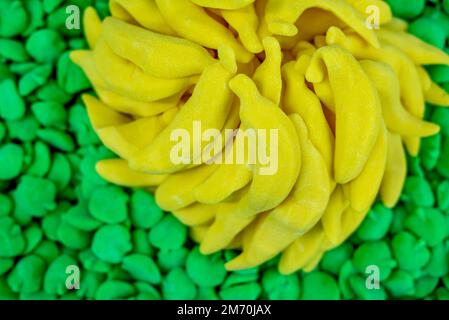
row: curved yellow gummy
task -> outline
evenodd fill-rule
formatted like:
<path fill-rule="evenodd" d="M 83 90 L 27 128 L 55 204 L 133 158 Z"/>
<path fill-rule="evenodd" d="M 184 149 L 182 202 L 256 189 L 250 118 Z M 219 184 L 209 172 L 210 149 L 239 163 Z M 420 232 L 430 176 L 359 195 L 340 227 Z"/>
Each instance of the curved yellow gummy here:
<path fill-rule="evenodd" d="M 113 52 L 124 59 L 128 60 L 140 68 L 147 74 L 155 77 L 164 78 L 180 78 L 187 77 L 199 74 L 203 71 L 205 67 L 213 63 L 215 59 L 211 56 L 207 50 L 195 43 L 184 39 L 161 34 L 129 24 L 114 18 L 109 17 L 104 20 L 102 36 Z"/>
<path fill-rule="evenodd" d="M 248 6 L 256 1 L 257 0 L 222 0 L 218 1 L 214 0 L 190 0 L 194 3 L 199 6 L 218 9 L 233 10 L 237 10 L 242 8 Z"/>
<path fill-rule="evenodd" d="M 379 98 L 371 81 L 366 75 L 359 64 L 349 52 L 337 46 L 329 46 L 316 50 L 306 74 L 306 79 L 312 83 L 321 82 L 324 77 L 322 70 L 322 63 L 326 65 L 328 75 L 331 87 L 334 93 L 336 122 L 336 130 L 334 164 L 334 172 L 335 180 L 340 183 L 345 183 L 357 177 L 363 169 L 377 139 L 381 120 L 381 108 Z M 354 89 L 350 91 L 346 90 L 347 86 Z M 344 71 L 340 72 L 343 65 Z"/>
<path fill-rule="evenodd" d="M 343 191 L 343 187 L 341 185 L 337 185 L 330 197 L 329 201 L 321 220 L 322 225 L 327 239 L 331 244 L 335 244 L 339 241 L 341 232 L 341 221 L 343 214 L 350 204 Z"/>
<path fill-rule="evenodd" d="M 163 78 L 158 78 L 145 73 L 135 65 L 128 61 L 116 55 L 103 39 L 100 39 L 93 52 L 95 64 L 100 75 L 109 88 L 122 95 L 128 96 L 134 99 L 149 102 L 169 97 L 183 91 L 196 82 L 198 78 L 197 76 L 167 79 Z"/>
<path fill-rule="evenodd" d="M 407 165 L 405 153 L 400 135 L 388 132 L 388 147 L 386 167 L 380 189 L 380 196 L 385 206 L 390 207 L 394 207 L 399 199 L 405 180 L 407 172 Z"/>
<path fill-rule="evenodd" d="M 380 187 L 385 169 L 387 156 L 387 137 L 385 125 L 383 123 L 377 140 L 377 141 L 365 166 L 359 176 L 353 180 L 348 185 L 348 194 L 351 207 L 357 211 L 361 212 L 369 209 L 375 200 Z"/>
<path fill-rule="evenodd" d="M 100 18 L 98 14 L 94 8 L 89 6 L 84 12 L 83 19 L 83 25 L 87 42 L 90 48 L 94 48 L 97 42 L 100 37 L 102 30 L 101 22 Z"/>
<path fill-rule="evenodd" d="M 104 179 L 108 181 L 121 186 L 130 187 L 141 187 L 156 186 L 161 184 L 167 177 L 163 175 L 150 175 L 135 171 L 130 169 L 126 160 L 120 159 L 105 159 L 97 162 L 95 168 L 97 173 Z"/>
<path fill-rule="evenodd" d="M 448 107 L 449 105 L 449 94 L 443 89 L 433 82 L 431 81 L 430 87 L 429 88 L 425 93 L 425 100 L 430 103 L 441 107 Z"/>
<path fill-rule="evenodd" d="M 122 10 L 127 12 L 129 16 L 131 16 L 136 23 L 149 30 L 155 31 L 159 33 L 171 35 L 175 35 L 175 33 L 166 22 L 162 16 L 156 4 L 155 0 L 114 0 L 117 6 L 121 6 Z"/>
<path fill-rule="evenodd" d="M 184 224 L 191 227 L 198 226 L 210 223 L 214 217 L 220 205 L 220 204 L 209 205 L 205 204 L 195 203 L 183 209 L 173 211 L 173 215 L 177 218 Z"/>
<path fill-rule="evenodd" d="M 388 65 L 381 63 L 367 60 L 359 62 L 363 68 L 375 85 L 381 101 L 383 116 L 389 130 L 405 136 L 413 136 L 424 137 L 436 134 L 439 130 L 439 126 L 432 123 L 426 122 L 412 115 L 403 108 L 400 95 L 400 84 L 398 81 L 393 69 Z"/>
<path fill-rule="evenodd" d="M 109 0 L 109 8 L 111 15 L 112 16 L 124 21 L 134 24 L 138 24 L 136 20 L 132 17 L 130 13 L 125 10 L 118 2 L 118 0 Z"/>
<path fill-rule="evenodd" d="M 253 55 L 242 46 L 228 29 L 208 15 L 203 8 L 199 7 L 189 0 L 155 0 L 164 18 L 176 33 L 183 37 L 203 46 L 208 48 L 217 49 L 222 46 L 226 46 L 230 48 L 234 51 L 236 57 L 239 62 L 247 63 L 252 59 Z"/>
<path fill-rule="evenodd" d="M 285 89 L 282 102 L 282 106 L 287 114 L 292 114 L 296 113 L 300 115 L 305 122 L 309 131 L 314 133 L 308 136 L 312 142 L 319 151 L 325 160 L 327 165 L 328 172 L 333 174 L 333 168 L 334 138 L 323 112 L 320 102 L 316 96 L 307 86 L 305 80 L 305 68 L 309 65 L 301 66 L 301 63 L 289 62 L 283 66 L 282 72 L 285 83 Z"/>
<path fill-rule="evenodd" d="M 281 75 L 282 53 L 279 43 L 274 37 L 267 37 L 263 39 L 263 45 L 265 54 L 265 58 L 255 71 L 252 78 L 257 87 L 264 97 L 272 101 L 275 105 L 279 105 L 282 92 L 282 79 Z"/>
<path fill-rule="evenodd" d="M 319 251 L 322 243 L 325 239 L 325 235 L 321 224 L 317 224 L 314 228 L 294 241 L 287 249 L 283 251 L 279 264 L 279 269 L 280 273 L 285 274 L 290 274 L 302 268 L 310 261 L 314 258 Z"/>
<path fill-rule="evenodd" d="M 405 53 L 415 64 L 420 65 L 443 64 L 449 65 L 449 56 L 443 51 L 426 43 L 418 38 L 405 32 L 398 32 L 382 28 L 376 32 L 380 40 L 388 44 L 397 48 Z"/>
<path fill-rule="evenodd" d="M 293 125 L 287 116 L 275 105 L 269 100 L 265 98 L 259 93 L 255 84 L 251 79 L 244 75 L 240 74 L 232 79 L 229 83 L 230 88 L 239 98 L 241 102 L 240 111 L 241 122 L 246 128 L 265 129 L 267 133 L 267 154 L 277 152 L 279 165 L 276 171 L 272 174 L 262 174 L 263 165 L 257 161 L 254 167 L 254 173 L 252 182 L 248 191 L 240 200 L 238 206 L 239 214 L 246 215 L 253 215 L 273 208 L 278 205 L 285 199 L 292 188 L 299 174 L 300 168 L 300 162 L 297 156 L 300 151 L 298 138 Z M 278 142 L 276 146 L 276 150 L 270 150 L 271 138 L 268 133 L 272 129 L 278 131 Z"/>
<path fill-rule="evenodd" d="M 265 18 L 268 24 L 269 30 L 275 34 L 288 36 L 292 36 L 297 33 L 297 29 L 294 24 L 304 11 L 311 8 L 320 8 L 331 12 L 340 19 L 357 32 L 370 44 L 375 47 L 379 47 L 379 43 L 374 32 L 366 27 L 364 17 L 350 5 L 343 0 L 268 0 L 266 9 Z"/>
<path fill-rule="evenodd" d="M 170 173 L 178 171 L 186 167 L 189 163 L 185 163 L 175 164 L 171 158 L 171 152 L 178 142 L 171 139 L 172 133 L 176 130 L 185 130 L 189 133 L 189 137 L 193 137 L 193 121 L 200 121 L 202 130 L 213 129 L 221 130 L 224 124 L 232 103 L 232 94 L 228 86 L 228 82 L 232 77 L 234 72 L 230 72 L 219 62 L 207 67 L 203 73 L 190 98 L 181 108 L 178 114 L 162 133 L 158 136 L 152 144 L 137 152 L 130 158 L 130 165 L 134 169 L 152 173 Z M 193 163 L 195 155 L 192 156 L 194 144 L 190 142 L 190 163 Z M 202 142 L 200 152 L 207 143 Z"/>
<path fill-rule="evenodd" d="M 230 270 L 242 269 L 256 266 L 270 259 L 283 250 L 298 237 L 311 229 L 320 219 L 327 205 L 331 191 L 331 183 L 324 159 L 310 141 L 306 125 L 299 115 L 293 113 L 290 117 L 298 133 L 301 149 L 302 166 L 300 174 L 291 194 L 281 205 L 259 218 L 249 240 L 244 242 L 242 254 L 230 261 L 226 266 Z"/>
<path fill-rule="evenodd" d="M 195 199 L 193 195 L 193 189 L 213 173 L 218 168 L 214 165 L 202 165 L 197 167 L 174 174 L 171 175 L 166 179 L 162 183 L 157 189 L 155 193 L 155 198 L 158 206 L 167 211 L 176 211 L 184 208 L 194 203 Z"/>
<path fill-rule="evenodd" d="M 254 53 L 260 53 L 263 49 L 261 42 L 258 36 L 257 31 L 259 23 L 259 19 L 255 11 L 253 4 L 249 4 L 241 8 L 233 10 L 221 10 L 221 13 L 224 19 L 236 30 L 243 45 L 249 52 Z"/>

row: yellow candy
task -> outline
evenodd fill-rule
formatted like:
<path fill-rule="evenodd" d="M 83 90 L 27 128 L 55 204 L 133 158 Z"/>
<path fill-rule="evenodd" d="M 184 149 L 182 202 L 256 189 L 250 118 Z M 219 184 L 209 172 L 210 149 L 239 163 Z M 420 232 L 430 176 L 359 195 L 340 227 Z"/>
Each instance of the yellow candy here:
<path fill-rule="evenodd" d="M 443 107 L 449 106 L 449 95 L 431 80 L 423 65 L 449 63 L 449 55 L 407 33 L 407 23 L 392 16 L 388 3 L 378 0 L 110 0 L 111 16 L 101 22 L 93 7 L 86 10 L 83 23 L 90 50 L 78 50 L 71 53 L 70 58 L 84 70 L 99 98 L 87 95 L 82 96 L 91 122 L 102 143 L 121 158 L 98 161 L 96 171 L 106 180 L 126 187 L 141 187 L 154 194 L 157 204 L 190 228 L 190 237 L 199 244 L 203 255 L 230 248 L 241 250 L 241 254 L 226 264 L 228 270 L 247 269 L 280 255 L 279 269 L 284 275 L 298 270 L 313 271 L 325 253 L 345 241 L 360 225 L 378 196 L 385 206 L 393 207 L 399 199 L 407 173 L 406 150 L 413 156 L 419 152 L 421 138 L 437 134 L 440 126 L 423 120 L 426 102 Z"/>

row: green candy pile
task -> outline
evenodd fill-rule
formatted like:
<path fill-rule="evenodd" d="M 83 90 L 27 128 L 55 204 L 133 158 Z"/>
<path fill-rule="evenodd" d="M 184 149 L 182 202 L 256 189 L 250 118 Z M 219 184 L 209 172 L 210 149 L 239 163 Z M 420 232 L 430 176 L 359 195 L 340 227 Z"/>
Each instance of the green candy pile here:
<path fill-rule="evenodd" d="M 65 26 L 67 5 L 76 5 L 82 10 L 92 4 L 103 17 L 108 14 L 107 0 L 0 0 L 0 204 L 0 299 L 307 299 L 449 299 L 449 109 L 436 109 L 429 104 L 426 117 L 442 126 L 441 134 L 424 139 L 419 157 L 408 159 L 409 173 L 400 203 L 392 210 L 376 203 L 358 230 L 347 242 L 327 253 L 314 271 L 283 276 L 276 269 L 277 257 L 260 267 L 228 273 L 223 265 L 238 254 L 230 250 L 204 257 L 189 238 L 187 228 L 171 215 L 158 208 L 152 195 L 142 190 L 125 189 L 106 183 L 95 171 L 96 161 L 115 156 L 101 145 L 90 124 L 79 94 L 91 91 L 89 83 L 80 69 L 69 60 L 69 50 L 87 47 L 80 29 L 69 30 Z M 410 32 L 437 46 L 446 50 L 449 33 L 449 1 L 401 0 L 388 0 L 395 15 L 411 21 Z M 433 66 L 428 68 L 434 80 L 449 91 L 449 67 Z M 74 277 L 73 268 L 79 269 L 79 288 L 71 289 L 66 282 Z M 378 276 L 379 286 L 367 287 L 367 277 Z"/>

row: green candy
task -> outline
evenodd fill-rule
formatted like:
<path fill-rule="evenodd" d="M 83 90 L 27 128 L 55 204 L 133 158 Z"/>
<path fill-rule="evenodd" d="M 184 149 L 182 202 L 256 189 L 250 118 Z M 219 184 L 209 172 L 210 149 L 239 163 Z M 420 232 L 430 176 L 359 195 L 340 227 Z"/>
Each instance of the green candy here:
<path fill-rule="evenodd" d="M 82 32 L 81 28 L 72 28 L 70 29 L 66 27 L 66 23 L 68 15 L 66 12 L 66 7 L 61 7 L 56 10 L 48 15 L 47 20 L 47 24 L 48 28 L 52 29 L 61 33 L 61 35 L 70 37 L 74 37 L 81 36 Z"/>
<path fill-rule="evenodd" d="M 215 288 L 200 287 L 198 290 L 198 293 L 196 299 L 199 300 L 219 300 L 219 298 L 216 292 Z"/>
<path fill-rule="evenodd" d="M 351 257 L 353 250 L 351 244 L 347 243 L 343 243 L 343 244 L 325 253 L 321 261 L 321 267 L 323 270 L 333 274 L 338 275 L 343 264 Z"/>
<path fill-rule="evenodd" d="M 55 261 L 56 257 L 60 254 L 58 246 L 53 242 L 48 240 L 43 240 L 36 248 L 33 252 L 36 256 L 38 256 L 44 260 L 47 264 L 50 264 L 54 259 Z"/>
<path fill-rule="evenodd" d="M 93 192 L 91 199 L 89 201 L 89 210 L 93 217 L 105 223 L 112 224 L 123 222 L 127 217 L 127 210 L 128 196 L 120 187 L 114 186 L 105 186 L 99 188 Z"/>
<path fill-rule="evenodd" d="M 112 270 L 112 265 L 104 261 L 99 259 L 92 251 L 93 250 L 88 249 L 81 252 L 80 251 L 79 258 L 80 262 L 81 260 L 82 265 L 84 268 L 93 272 L 104 273 L 108 273 Z"/>
<path fill-rule="evenodd" d="M 441 153 L 441 136 L 442 135 L 438 134 L 433 136 L 421 139 L 420 157 L 422 161 L 424 168 L 428 170 L 433 170 L 436 166 Z"/>
<path fill-rule="evenodd" d="M 135 279 L 148 282 L 152 284 L 156 284 L 160 283 L 161 279 L 161 274 L 156 264 L 153 259 L 145 255 L 139 254 L 132 254 L 125 257 L 122 262 L 122 267 L 125 271 L 129 272 L 131 276 Z"/>
<path fill-rule="evenodd" d="M 184 266 L 189 252 L 185 247 L 182 247 L 177 249 L 166 251 L 167 250 L 162 250 L 157 253 L 157 263 L 160 268 L 165 271 Z"/>
<path fill-rule="evenodd" d="M 7 282 L 10 288 L 15 292 L 26 293 L 34 293 L 40 290 L 41 288 L 46 266 L 44 260 L 39 257 L 34 255 L 30 255 L 22 258 L 18 261 L 14 268 L 9 274 L 7 278 Z"/>
<path fill-rule="evenodd" d="M 398 270 L 393 272 L 390 276 L 384 283 L 386 287 L 393 297 L 400 297 L 411 296 L 415 294 L 414 279 L 410 274 L 402 270 Z"/>
<path fill-rule="evenodd" d="M 16 203 L 19 201 L 22 208 L 32 216 L 41 217 L 45 215 L 48 212 L 56 208 L 55 197 L 56 199 L 56 189 L 53 183 L 48 180 L 27 175 L 23 175 L 20 179 L 17 189 L 15 191 L 14 195 Z"/>
<path fill-rule="evenodd" d="M 442 277 L 449 272 L 449 253 L 446 246 L 442 243 L 441 243 L 432 248 L 432 252 L 430 260 L 428 264 L 425 269 L 427 273 L 431 276 L 438 278 L 438 277 Z"/>
<path fill-rule="evenodd" d="M 42 241 L 43 237 L 43 232 L 40 227 L 36 224 L 31 224 L 28 228 L 24 230 L 23 234 L 26 242 L 26 246 L 25 253 L 27 254 L 33 251 L 39 244 Z"/>
<path fill-rule="evenodd" d="M 406 217 L 404 221 L 404 227 L 412 232 L 419 237 L 425 240 L 429 246 L 434 246 L 440 243 L 444 238 L 448 236 L 448 230 L 445 218 L 441 212 L 437 209 L 431 208 L 418 208 L 413 211 L 413 213 Z"/>
<path fill-rule="evenodd" d="M 71 96 L 67 93 L 53 80 L 49 80 L 49 81 L 38 89 L 36 93 L 36 96 L 39 100 L 46 101 L 54 102 L 64 104 L 70 101 L 71 97 Z"/>
<path fill-rule="evenodd" d="M 4 194 L 1 194 L 0 192 L 0 217 L 2 216 L 6 216 L 11 212 L 13 207 L 13 203 L 10 197 Z"/>
<path fill-rule="evenodd" d="M 11 143 L 7 143 L 9 144 L 0 145 L 0 161 L 1 165 L 0 168 L 0 180 L 10 180 L 15 178 L 19 175 L 22 170 L 24 159 L 24 152 L 22 148 L 18 145 Z"/>
<path fill-rule="evenodd" d="M 76 205 L 71 207 L 66 213 L 63 218 L 66 222 L 70 224 L 74 227 L 78 229 L 86 232 L 90 232 L 96 230 L 102 225 L 101 222 L 93 218 L 88 211 L 87 207 L 83 203 L 79 203 Z"/>
<path fill-rule="evenodd" d="M 133 250 L 133 252 L 151 256 L 152 254 L 153 256 L 153 251 L 154 251 L 149 242 L 146 230 L 141 229 L 137 229 L 132 232 Z"/>
<path fill-rule="evenodd" d="M 187 238 L 187 228 L 181 223 L 172 215 L 166 215 L 149 231 L 149 240 L 152 245 L 157 248 L 161 250 L 168 250 L 180 248 L 185 242 Z"/>
<path fill-rule="evenodd" d="M 136 282 L 134 285 L 137 290 L 139 291 L 139 296 L 138 294 L 137 299 L 150 300 L 158 300 L 162 299 L 160 294 L 154 287 L 149 284 L 145 282 Z"/>
<path fill-rule="evenodd" d="M 442 2 L 443 8 L 447 15 L 448 13 L 449 15 L 449 0 L 443 0 Z"/>
<path fill-rule="evenodd" d="M 47 14 L 52 12 L 61 5 L 64 1 L 65 0 L 43 0 L 43 6 L 44 10 Z"/>
<path fill-rule="evenodd" d="M 438 208 L 443 211 L 445 211 L 449 209 L 449 196 L 448 198 L 449 190 L 449 181 L 445 180 L 447 181 L 444 181 L 440 182 L 437 188 L 437 198 Z"/>
<path fill-rule="evenodd" d="M 381 285 L 379 288 L 368 288 L 366 284 L 366 279 L 360 276 L 356 275 L 351 275 L 348 279 L 349 285 L 351 289 L 355 294 L 358 299 L 369 300 L 385 300 L 387 296 L 385 291 Z"/>
<path fill-rule="evenodd" d="M 293 274 L 286 276 L 280 274 L 275 268 L 271 268 L 264 272 L 262 279 L 262 285 L 263 289 L 266 294 L 267 298 L 273 300 L 295 300 L 299 298 L 300 290 L 299 280 L 297 275 Z"/>
<path fill-rule="evenodd" d="M 4 217 L 0 217 L 0 248 L 3 248 L 0 251 L 0 258 L 8 258 L 15 257 L 21 254 L 25 250 L 26 246 L 25 240 L 22 233 L 21 228 L 16 224 L 12 218 L 6 216 Z"/>
<path fill-rule="evenodd" d="M 15 262 L 13 259 L 9 258 L 0 258 L 0 276 L 4 275 L 6 273 L 14 266 Z"/>
<path fill-rule="evenodd" d="M 71 179 L 71 167 L 69 162 L 63 154 L 59 153 L 55 153 L 53 158 L 53 162 L 49 172 L 47 178 L 53 182 L 58 190 L 61 190 L 68 186 Z"/>
<path fill-rule="evenodd" d="M 435 204 L 435 198 L 432 190 L 430 185 L 427 180 L 422 177 L 415 176 L 407 177 L 405 184 L 403 193 L 403 197 L 405 201 L 409 201 L 416 206 L 431 207 Z"/>
<path fill-rule="evenodd" d="M 28 16 L 22 1 L 16 0 L 12 0 L 8 1 L 0 1 L 0 14 L 2 18 L 0 21 L 0 37 L 12 37 L 17 36 L 23 33 L 26 29 L 28 25 Z"/>
<path fill-rule="evenodd" d="M 194 299 L 197 293 L 197 290 L 192 280 L 190 279 L 182 268 L 177 268 L 171 270 L 162 281 L 162 295 L 164 299 L 169 300 L 190 300 Z"/>
<path fill-rule="evenodd" d="M 95 294 L 95 300 L 110 300 L 125 299 L 130 297 L 134 295 L 136 290 L 132 285 L 128 283 L 123 281 L 113 280 L 107 280 L 100 285 Z"/>
<path fill-rule="evenodd" d="M 64 132 L 56 129 L 50 128 L 46 128 L 44 129 L 39 129 L 37 132 L 37 136 L 42 140 L 51 146 L 55 148 L 66 152 L 70 152 L 75 149 L 75 145 L 71 136 Z"/>
<path fill-rule="evenodd" d="M 62 223 L 63 213 L 68 210 L 69 204 L 67 203 L 62 203 L 64 204 L 59 204 L 57 208 L 52 212 L 46 215 L 45 216 L 42 221 L 42 228 L 46 237 L 53 241 L 57 241 L 58 240 L 58 236 L 57 232 L 60 225 Z"/>
<path fill-rule="evenodd" d="M 74 132 L 78 143 L 80 146 L 84 146 L 99 143 L 99 139 L 94 131 L 91 126 L 85 107 L 79 104 L 76 104 L 70 108 L 69 113 L 69 120 L 70 130 Z"/>
<path fill-rule="evenodd" d="M 15 83 L 12 79 L 6 79 L 0 83 L 0 118 L 7 120 L 16 120 L 20 119 L 24 116 L 25 112 L 25 103 L 22 97 L 20 96 Z"/>
<path fill-rule="evenodd" d="M 19 41 L 8 39 L 0 39 L 0 56 L 2 56 L 9 60 L 17 62 L 24 62 L 28 60 L 29 58 L 28 54 L 25 49 L 25 48 L 21 42 Z"/>
<path fill-rule="evenodd" d="M 16 139 L 20 140 L 24 142 L 28 142 L 32 141 L 37 137 L 37 133 L 39 129 L 39 124 L 35 118 L 31 115 L 28 115 L 23 118 L 19 120 L 8 121 L 7 124 L 9 136 L 12 139 Z"/>
<path fill-rule="evenodd" d="M 370 211 L 366 217 L 357 231 L 356 234 L 360 239 L 365 241 L 376 240 L 381 240 L 387 233 L 389 229 L 393 219 L 393 213 L 391 209 L 387 208 L 380 204 L 376 204 Z"/>
<path fill-rule="evenodd" d="M 34 62 L 14 62 L 10 64 L 10 71 L 15 74 L 18 75 L 22 76 L 27 73 L 31 71 L 38 66 L 38 64 Z"/>
<path fill-rule="evenodd" d="M 49 171 L 51 163 L 51 156 L 49 147 L 44 143 L 38 140 L 34 145 L 34 155 L 33 160 L 31 164 L 28 168 L 27 171 L 28 174 L 40 177 L 42 177 Z"/>
<path fill-rule="evenodd" d="M 254 282 L 258 280 L 259 276 L 258 268 L 256 267 L 257 268 L 253 268 L 236 271 L 231 272 L 224 282 L 221 286 L 221 288 L 225 288 L 233 286 L 237 284 L 241 284 L 250 282 Z"/>
<path fill-rule="evenodd" d="M 69 57 L 69 52 L 65 52 L 59 59 L 57 66 L 57 80 L 59 85 L 67 92 L 71 94 L 74 94 L 87 89 L 90 88 L 90 82 L 86 77 L 83 71 L 78 66 L 73 63 Z M 64 21 L 66 17 L 66 15 L 64 11 Z"/>
<path fill-rule="evenodd" d="M 134 190 L 131 196 L 130 206 L 131 220 L 134 226 L 138 228 L 148 229 L 153 227 L 160 221 L 163 216 L 163 211 L 157 205 L 155 201 L 154 196 L 147 192 L 143 190 L 138 189 Z"/>
<path fill-rule="evenodd" d="M 409 233 L 404 231 L 397 234 L 392 240 L 391 244 L 393 255 L 397 261 L 400 269 L 408 271 L 414 271 L 418 270 L 428 263 L 430 257 L 430 253 L 426 246 L 425 241 L 421 240 L 423 239 L 418 240 L 412 235 Z"/>
<path fill-rule="evenodd" d="M 66 45 L 61 35 L 54 30 L 50 29 L 41 29 L 31 34 L 31 35 L 27 40 L 25 45 L 28 52 L 31 57 L 38 62 L 45 63 L 52 63 L 56 58 L 60 56 L 65 49 Z"/>
<path fill-rule="evenodd" d="M 62 221 L 58 228 L 57 233 L 57 238 L 65 247 L 76 250 L 80 250 L 89 247 L 91 238 L 89 233 L 81 230 L 74 227 L 70 224 L 64 221 Z"/>
<path fill-rule="evenodd" d="M 259 284 L 255 282 L 243 284 L 223 288 L 219 291 L 219 295 L 221 299 L 226 300 L 256 300 L 261 294 L 262 290 Z"/>
<path fill-rule="evenodd" d="M 82 298 L 93 299 L 98 288 L 104 280 L 105 280 L 103 275 L 99 273 L 87 270 L 83 270 L 82 275 L 82 286 L 80 283 L 80 288 L 76 290 L 76 295 L 77 293 L 78 298 Z"/>
<path fill-rule="evenodd" d="M 438 162 L 436 168 L 438 173 L 445 177 L 447 179 L 449 179 L 449 138 L 445 138 L 443 144 L 442 151 Z"/>
<path fill-rule="evenodd" d="M 29 22 L 28 27 L 24 32 L 25 36 L 30 34 L 36 29 L 43 26 L 44 24 L 44 12 L 42 4 L 40 0 L 28 0 L 23 2 L 27 11 L 29 15 Z"/>
<path fill-rule="evenodd" d="M 44 279 L 44 290 L 46 294 L 53 295 L 62 295 L 68 292 L 66 285 L 66 281 L 69 274 L 70 273 L 66 273 L 69 266 L 76 266 L 77 264 L 75 260 L 68 255 L 64 254 L 57 257 L 49 266 L 45 274 Z"/>
<path fill-rule="evenodd" d="M 6 279 L 3 279 L 1 276 L 0 278 L 0 300 L 16 300 L 18 299 L 18 295 L 11 290 L 6 281 Z"/>
<path fill-rule="evenodd" d="M 353 263 L 355 268 L 359 273 L 364 274 L 369 266 L 373 265 L 378 267 L 380 271 L 380 281 L 384 280 L 388 277 L 392 270 L 396 266 L 396 262 L 392 259 L 390 250 L 388 246 L 385 242 L 381 241 L 374 242 L 367 242 L 358 247 L 354 253 L 353 259 Z"/>
<path fill-rule="evenodd" d="M 408 32 L 425 41 L 426 42 L 435 46 L 438 48 L 442 49 L 445 47 L 446 37 L 446 33 L 442 26 L 435 21 L 427 17 L 423 17 L 416 20 L 409 25 Z M 407 5 L 404 6 L 407 7 Z"/>
<path fill-rule="evenodd" d="M 97 230 L 94 236 L 92 246 L 92 250 L 95 255 L 102 260 L 106 262 L 113 263 L 118 263 L 122 261 L 124 256 L 132 249 L 132 244 L 130 240 L 131 236 L 128 229 L 120 225 L 106 225 Z"/>
<path fill-rule="evenodd" d="M 438 284 L 439 280 L 438 278 L 429 276 L 423 276 L 415 280 L 415 291 L 414 296 L 417 298 L 423 298 L 425 297 L 434 291 Z"/>
<path fill-rule="evenodd" d="M 431 121 L 439 125 L 441 129 L 440 133 L 447 137 L 449 137 L 449 110 L 444 108 L 438 108 L 432 113 L 431 120 Z"/>
<path fill-rule="evenodd" d="M 52 68 L 53 68 L 51 64 L 44 64 L 32 69 L 26 73 L 20 78 L 19 83 L 19 93 L 23 96 L 29 95 L 32 92 L 43 85 L 47 81 L 50 76 L 52 72 Z"/>
<path fill-rule="evenodd" d="M 225 278 L 227 273 L 220 253 L 216 253 L 211 255 L 204 255 L 199 252 L 199 248 L 195 247 L 189 254 L 187 258 L 186 265 L 186 271 L 189 276 L 198 286 L 203 287 L 211 287 L 219 285 Z"/>
<path fill-rule="evenodd" d="M 412 0 L 414 1 L 406 0 L 385 0 L 390 6 L 394 15 L 401 18 L 407 19 L 411 19 L 420 15 L 423 11 L 425 7 L 426 0 Z"/>
<path fill-rule="evenodd" d="M 301 298 L 304 300 L 338 300 L 340 297 L 340 292 L 337 283 L 334 278 L 324 272 L 316 271 L 311 273 L 305 274 L 303 278 L 302 294 Z"/>
<path fill-rule="evenodd" d="M 4 64 L 0 64 L 0 83 L 5 80 L 7 79 L 11 79 L 14 80 L 14 76 L 12 72 L 10 70 L 7 65 Z"/>
<path fill-rule="evenodd" d="M 68 117 L 67 112 L 63 105 L 63 104 L 57 102 L 47 101 L 41 101 L 32 104 L 31 108 L 36 118 L 42 126 L 47 126 L 54 127 L 60 129 L 64 129 L 67 118 Z"/>

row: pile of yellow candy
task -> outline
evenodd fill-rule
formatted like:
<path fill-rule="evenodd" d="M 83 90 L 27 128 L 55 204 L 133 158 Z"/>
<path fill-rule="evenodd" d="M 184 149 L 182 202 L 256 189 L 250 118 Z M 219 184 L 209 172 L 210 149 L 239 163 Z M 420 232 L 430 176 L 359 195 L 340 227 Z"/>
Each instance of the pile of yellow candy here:
<path fill-rule="evenodd" d="M 426 102 L 442 106 L 449 106 L 449 96 L 431 80 L 422 65 L 449 64 L 449 56 L 406 33 L 407 23 L 392 17 L 388 4 L 378 0 L 110 0 L 111 16 L 101 21 L 93 8 L 87 9 L 84 19 L 86 36 L 91 49 L 71 52 L 71 59 L 81 66 L 93 85 L 98 97 L 83 96 L 91 122 L 103 143 L 121 158 L 98 162 L 97 170 L 105 179 L 124 186 L 142 187 L 155 194 L 157 204 L 191 228 L 191 236 L 200 243 L 201 252 L 208 254 L 226 248 L 239 248 L 243 252 L 225 265 L 230 271 L 256 266 L 281 253 L 279 269 L 282 273 L 313 269 L 326 251 L 338 246 L 359 226 L 378 195 L 387 207 L 394 206 L 399 197 L 406 174 L 405 148 L 415 156 L 419 150 L 420 139 L 437 133 L 440 127 L 422 120 Z M 201 121 L 202 129 L 277 129 L 279 169 L 272 175 L 260 174 L 262 163 L 200 164 L 194 159 L 174 164 L 170 155 L 176 142 L 171 139 L 171 133 L 179 128 L 191 133 L 193 121 Z M 377 14 L 379 25 L 368 24 Z"/>

